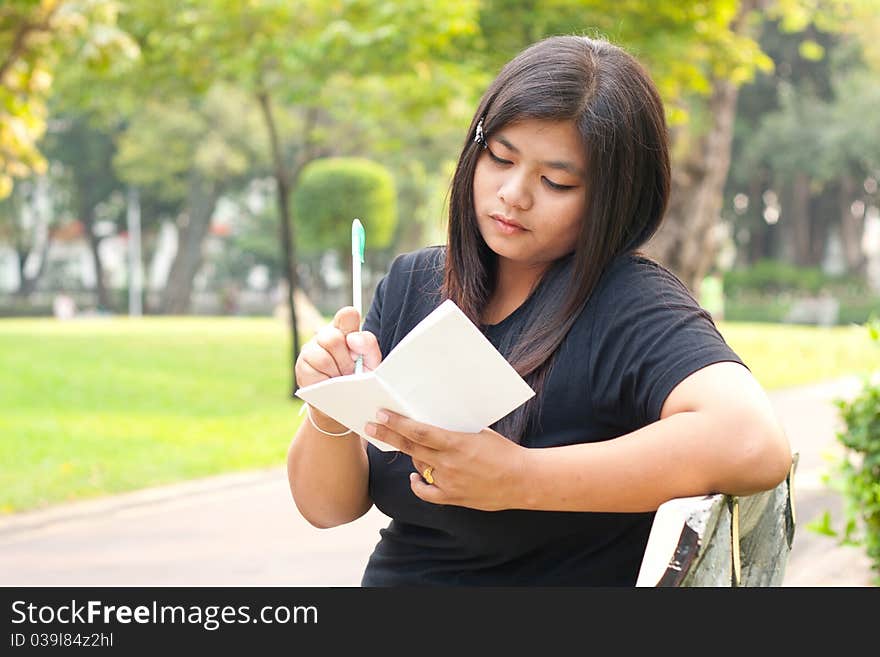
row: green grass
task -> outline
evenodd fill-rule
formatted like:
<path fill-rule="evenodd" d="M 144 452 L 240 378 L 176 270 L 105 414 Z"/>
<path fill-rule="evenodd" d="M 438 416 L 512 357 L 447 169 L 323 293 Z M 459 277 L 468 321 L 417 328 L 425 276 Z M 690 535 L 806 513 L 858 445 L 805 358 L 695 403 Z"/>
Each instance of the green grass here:
<path fill-rule="evenodd" d="M 289 442 L 300 423 L 299 402 L 288 399 L 290 369 L 288 334 L 283 324 L 268 318 L 115 318 L 59 322 L 49 319 L 11 319 L 0 321 L 0 514 L 225 472 L 270 466 L 283 466 Z M 863 327 L 814 328 L 760 324 L 719 323 L 719 328 L 767 390 L 880 369 L 880 351 L 870 342 Z"/>
<path fill-rule="evenodd" d="M 9 512 L 224 472 L 284 464 L 288 444 L 299 423 L 299 401 L 289 400 L 289 343 L 284 325 L 269 319 L 147 318 L 135 320 L 111 319 L 58 322 L 51 320 L 7 320 L 0 322 L 0 485 L 0 512 Z"/>
<path fill-rule="evenodd" d="M 866 375 L 880 368 L 880 350 L 870 339 L 867 329 L 860 325 L 822 327 L 759 323 L 720 322 L 716 325 L 727 341 L 749 367 L 757 379 L 767 391 L 851 375 Z"/>

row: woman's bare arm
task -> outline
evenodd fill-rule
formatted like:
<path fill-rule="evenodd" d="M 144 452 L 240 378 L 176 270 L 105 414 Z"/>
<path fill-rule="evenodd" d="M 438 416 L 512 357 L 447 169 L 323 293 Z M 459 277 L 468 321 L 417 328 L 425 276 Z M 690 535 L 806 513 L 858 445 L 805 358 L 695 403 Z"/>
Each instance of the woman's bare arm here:
<path fill-rule="evenodd" d="M 692 374 L 673 389 L 663 406 L 660 420 L 633 432 L 608 441 L 553 448 L 529 450 L 524 458 L 524 497 L 515 505 L 522 508 L 614 512 L 651 511 L 669 499 L 716 492 L 745 495 L 772 488 L 785 478 L 791 466 L 790 445 L 766 395 L 749 371 L 737 363 L 723 362 L 708 366 Z"/>
<path fill-rule="evenodd" d="M 686 378 L 667 397 L 658 421 L 611 440 L 547 448 L 525 448 L 488 428 L 476 434 L 449 431 L 389 412 L 366 427 L 368 432 L 411 456 L 417 472 L 432 467 L 432 485 L 414 473 L 409 479 L 414 494 L 429 502 L 488 510 L 511 509 L 599 512 L 643 512 L 655 510 L 668 499 L 720 492 L 743 495 L 773 488 L 789 473 L 792 457 L 786 436 L 764 392 L 746 368 L 733 362 L 711 364 Z"/>
<path fill-rule="evenodd" d="M 365 441 L 354 433 L 338 436 L 327 436 L 314 428 L 308 418 L 304 418 L 288 450 L 287 466 L 290 489 L 297 507 L 305 519 L 316 527 L 327 528 L 350 522 L 366 513 L 373 506 L 368 494 L 369 466 Z M 383 358 L 375 335 L 367 331 L 358 331 L 360 320 L 358 311 L 352 307 L 344 307 L 336 313 L 331 324 L 324 327 L 302 348 L 295 367 L 296 378 L 299 385 L 304 386 L 334 377 L 354 373 L 355 356 L 363 354 L 365 372 L 375 369 Z M 316 409 L 310 408 L 312 418 L 317 426 L 329 433 L 344 433 L 345 427 Z"/>

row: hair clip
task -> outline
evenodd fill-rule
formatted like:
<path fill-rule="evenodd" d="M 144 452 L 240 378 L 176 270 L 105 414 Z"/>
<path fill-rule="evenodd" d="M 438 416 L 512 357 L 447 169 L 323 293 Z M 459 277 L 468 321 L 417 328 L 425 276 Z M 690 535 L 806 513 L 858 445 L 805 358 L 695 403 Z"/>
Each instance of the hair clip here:
<path fill-rule="evenodd" d="M 474 141 L 476 143 L 480 143 L 483 148 L 487 148 L 487 142 L 484 135 L 483 126 L 483 118 L 481 118 L 478 123 L 476 127 Z"/>

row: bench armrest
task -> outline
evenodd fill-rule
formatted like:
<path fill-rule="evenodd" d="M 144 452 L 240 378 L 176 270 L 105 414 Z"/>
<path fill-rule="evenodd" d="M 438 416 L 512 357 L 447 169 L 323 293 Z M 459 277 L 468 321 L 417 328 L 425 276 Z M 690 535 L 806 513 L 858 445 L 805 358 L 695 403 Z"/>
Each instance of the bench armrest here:
<path fill-rule="evenodd" d="M 672 499 L 661 505 L 656 512 L 636 583 L 636 587 L 739 586 L 778 586 L 782 582 L 794 537 L 795 517 L 792 487 L 798 456 L 795 452 L 788 477 L 773 489 L 748 496 L 733 496 L 721 494 Z"/>

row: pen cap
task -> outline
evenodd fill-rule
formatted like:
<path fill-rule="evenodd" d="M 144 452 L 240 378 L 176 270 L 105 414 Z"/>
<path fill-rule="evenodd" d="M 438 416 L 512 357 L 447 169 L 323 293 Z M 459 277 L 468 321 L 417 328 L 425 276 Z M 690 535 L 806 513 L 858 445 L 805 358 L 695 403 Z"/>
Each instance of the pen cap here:
<path fill-rule="evenodd" d="M 352 252 L 352 258 L 358 258 L 361 263 L 364 263 L 365 245 L 365 231 L 363 226 L 359 219 L 355 218 L 352 223 L 352 234 L 351 238 Z"/>

